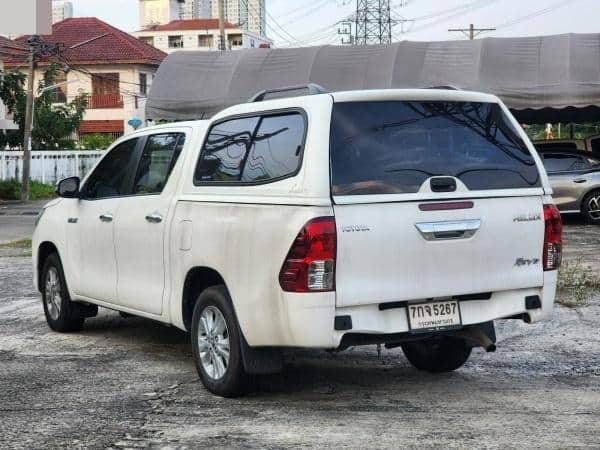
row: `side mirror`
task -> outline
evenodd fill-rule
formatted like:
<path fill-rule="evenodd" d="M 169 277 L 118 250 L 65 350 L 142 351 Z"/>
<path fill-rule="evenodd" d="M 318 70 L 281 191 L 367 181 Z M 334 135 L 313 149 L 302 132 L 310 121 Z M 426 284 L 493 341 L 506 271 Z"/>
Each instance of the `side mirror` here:
<path fill-rule="evenodd" d="M 71 177 L 62 180 L 58 183 L 56 193 L 59 197 L 66 198 L 79 198 L 80 177 Z"/>

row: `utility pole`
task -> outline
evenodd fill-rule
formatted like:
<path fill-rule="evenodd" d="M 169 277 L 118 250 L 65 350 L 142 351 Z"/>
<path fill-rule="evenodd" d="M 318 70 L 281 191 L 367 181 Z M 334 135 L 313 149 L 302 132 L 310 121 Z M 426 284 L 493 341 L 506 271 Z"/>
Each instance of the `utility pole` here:
<path fill-rule="evenodd" d="M 30 182 L 30 170 L 32 143 L 32 131 L 34 96 L 34 82 L 36 63 L 36 59 L 39 43 L 39 36 L 32 36 L 28 41 L 29 46 L 28 75 L 27 88 L 26 109 L 24 129 L 22 176 L 21 201 L 25 202 L 29 200 Z"/>
<path fill-rule="evenodd" d="M 355 45 L 384 44 L 388 44 L 392 43 L 392 24 L 390 0 L 357 0 L 356 16 L 355 21 L 356 34 L 355 41 Z"/>
<path fill-rule="evenodd" d="M 219 38 L 219 50 L 223 51 L 227 50 L 226 42 L 225 29 L 224 5 L 224 0 L 218 0 L 219 29 L 220 31 Z"/>
<path fill-rule="evenodd" d="M 476 36 L 477 36 L 482 33 L 496 30 L 496 28 L 476 28 L 475 29 L 474 24 L 470 24 L 469 28 L 448 29 L 449 32 L 459 32 L 469 37 L 469 40 L 474 40 Z"/>
<path fill-rule="evenodd" d="M 57 56 L 60 50 L 60 45 L 53 43 L 43 43 L 39 35 L 33 35 L 28 39 L 27 43 L 29 47 L 28 73 L 27 80 L 27 91 L 25 121 L 24 125 L 23 156 L 22 185 L 21 190 L 21 201 L 25 202 L 29 200 L 30 180 L 31 153 L 32 147 L 32 138 L 35 98 L 34 92 L 35 86 L 35 74 L 36 64 L 39 57 L 50 56 Z"/>

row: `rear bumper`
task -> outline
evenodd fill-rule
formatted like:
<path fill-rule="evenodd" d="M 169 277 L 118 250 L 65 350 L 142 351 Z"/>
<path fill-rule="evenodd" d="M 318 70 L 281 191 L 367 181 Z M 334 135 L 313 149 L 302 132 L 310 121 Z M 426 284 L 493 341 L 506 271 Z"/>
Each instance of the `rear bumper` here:
<path fill-rule="evenodd" d="M 406 306 L 380 311 L 378 304 L 373 304 L 339 308 L 335 307 L 333 293 L 319 294 L 284 296 L 283 300 L 286 305 L 285 323 L 282 329 L 288 330 L 282 342 L 266 344 L 300 347 L 338 348 L 343 337 L 347 333 L 382 335 L 405 333 L 409 332 Z M 557 271 L 544 272 L 544 287 L 503 291 L 493 293 L 491 299 L 461 301 L 460 306 L 463 325 L 474 325 L 496 320 L 522 316 L 532 323 L 549 318 L 552 314 L 557 280 Z M 350 316 L 353 328 L 346 330 L 334 330 L 334 319 L 339 316 Z M 537 295 L 541 301 L 541 308 L 527 309 L 524 298 Z"/>

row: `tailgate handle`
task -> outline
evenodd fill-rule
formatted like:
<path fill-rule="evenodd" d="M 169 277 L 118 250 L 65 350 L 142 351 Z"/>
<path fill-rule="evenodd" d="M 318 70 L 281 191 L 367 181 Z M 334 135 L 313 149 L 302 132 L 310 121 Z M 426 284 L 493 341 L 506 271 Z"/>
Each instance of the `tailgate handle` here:
<path fill-rule="evenodd" d="M 424 238 L 424 239 L 429 241 L 434 240 L 465 239 L 473 236 L 481 226 L 481 220 L 477 219 L 473 219 L 469 220 L 434 222 L 424 222 L 415 224 L 416 227 Z"/>

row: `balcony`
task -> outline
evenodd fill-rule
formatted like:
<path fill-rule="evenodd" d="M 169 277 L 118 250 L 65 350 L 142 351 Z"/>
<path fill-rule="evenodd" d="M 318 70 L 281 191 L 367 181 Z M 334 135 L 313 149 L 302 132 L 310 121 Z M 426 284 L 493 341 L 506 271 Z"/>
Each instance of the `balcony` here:
<path fill-rule="evenodd" d="M 124 105 L 123 102 L 123 96 L 119 94 L 95 94 L 88 96 L 88 109 L 122 109 Z"/>

